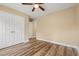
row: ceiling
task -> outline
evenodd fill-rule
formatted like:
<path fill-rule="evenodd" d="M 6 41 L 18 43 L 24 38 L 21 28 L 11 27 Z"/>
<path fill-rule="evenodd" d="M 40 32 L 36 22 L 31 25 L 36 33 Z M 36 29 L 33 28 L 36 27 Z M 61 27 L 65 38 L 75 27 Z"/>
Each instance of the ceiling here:
<path fill-rule="evenodd" d="M 44 11 L 43 11 L 39 9 L 36 9 L 33 13 L 32 11 L 32 7 L 34 6 L 30 5 L 23 5 L 20 3 L 4 3 L 0 4 L 1 5 L 7 6 L 8 7 L 13 8 L 17 10 L 27 14 L 28 15 L 32 18 L 36 18 L 41 16 L 46 15 L 52 12 L 58 11 L 63 9 L 71 7 L 77 4 L 71 3 L 48 3 L 42 4 L 42 7 L 46 10 Z"/>

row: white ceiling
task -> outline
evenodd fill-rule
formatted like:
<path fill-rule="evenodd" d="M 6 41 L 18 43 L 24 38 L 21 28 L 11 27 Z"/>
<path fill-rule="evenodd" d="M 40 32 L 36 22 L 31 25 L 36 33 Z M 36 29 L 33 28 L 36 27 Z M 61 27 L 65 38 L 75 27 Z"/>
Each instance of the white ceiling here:
<path fill-rule="evenodd" d="M 44 10 L 46 11 L 41 11 L 40 9 L 36 9 L 33 13 L 32 11 L 32 7 L 34 6 L 30 5 L 23 5 L 19 3 L 3 3 L 0 5 L 2 5 L 13 8 L 24 13 L 25 13 L 31 17 L 31 18 L 35 18 L 41 16 L 46 15 L 52 12 L 58 11 L 63 9 L 68 8 L 72 6 L 77 5 L 73 3 L 46 3 L 41 6 L 46 9 Z"/>

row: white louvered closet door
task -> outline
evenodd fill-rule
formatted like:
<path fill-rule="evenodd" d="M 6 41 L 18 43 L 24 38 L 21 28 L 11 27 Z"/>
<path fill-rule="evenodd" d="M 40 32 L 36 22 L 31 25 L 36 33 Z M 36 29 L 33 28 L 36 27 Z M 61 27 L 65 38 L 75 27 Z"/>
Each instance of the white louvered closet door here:
<path fill-rule="evenodd" d="M 24 18 L 23 17 L 12 14 L 5 12 L 0 11 L 0 48 L 8 47 L 9 46 L 20 43 L 24 41 Z"/>

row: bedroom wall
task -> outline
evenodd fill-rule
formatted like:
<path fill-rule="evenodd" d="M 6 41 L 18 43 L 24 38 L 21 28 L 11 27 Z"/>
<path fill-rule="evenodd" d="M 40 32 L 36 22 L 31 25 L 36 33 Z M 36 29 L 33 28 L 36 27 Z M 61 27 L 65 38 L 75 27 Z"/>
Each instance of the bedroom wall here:
<path fill-rule="evenodd" d="M 78 24 L 77 22 L 78 26 L 78 30 L 77 28 L 78 31 L 77 31 L 78 43 L 78 48 L 79 46 L 79 4 L 77 7 L 77 13 L 76 11 L 77 15 L 77 20 Z"/>
<path fill-rule="evenodd" d="M 29 27 L 28 29 L 29 25 L 28 27 L 29 24 L 28 19 L 28 15 L 25 14 L 14 9 L 12 9 L 8 7 L 1 5 L 0 6 L 0 48 L 8 47 L 9 46 L 14 45 L 20 43 L 29 41 L 28 40 L 28 33 Z"/>
<path fill-rule="evenodd" d="M 35 19 L 34 24 L 36 24 L 36 26 L 37 26 L 35 30 L 37 31 L 35 31 L 36 33 L 36 37 L 39 38 L 43 39 L 44 40 L 57 42 L 69 45 L 78 47 L 79 49 L 79 34 L 78 36 L 79 32 L 79 6 L 77 6 L 79 5 L 75 6 L 65 9 L 52 13 L 41 17 Z"/>

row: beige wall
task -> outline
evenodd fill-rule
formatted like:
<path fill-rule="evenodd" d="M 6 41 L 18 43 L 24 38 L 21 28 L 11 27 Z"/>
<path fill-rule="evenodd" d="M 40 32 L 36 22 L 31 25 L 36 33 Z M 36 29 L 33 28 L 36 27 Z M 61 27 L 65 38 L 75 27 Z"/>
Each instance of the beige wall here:
<path fill-rule="evenodd" d="M 21 12 L 11 8 L 1 5 L 0 6 L 0 11 L 2 11 L 14 14 L 20 16 L 24 17 L 25 19 L 25 31 L 24 29 L 25 33 L 25 38 L 26 42 L 28 38 L 28 31 L 29 33 L 28 29 L 29 31 L 28 26 L 29 24 L 28 19 L 28 15 L 25 14 Z"/>
<path fill-rule="evenodd" d="M 77 33 L 78 41 L 78 48 L 79 46 L 79 4 L 77 7 L 77 20 L 78 24 L 77 22 L 78 26 L 78 30 L 77 28 L 78 31 Z"/>
<path fill-rule="evenodd" d="M 34 23 L 37 24 L 36 31 L 36 36 L 39 38 L 46 39 L 44 40 L 54 41 L 66 44 L 69 44 L 70 45 L 79 47 L 79 34 L 78 36 L 79 32 L 79 6 L 75 6 L 73 7 L 59 11 L 55 12 L 45 16 L 40 17 L 36 19 L 35 19 Z"/>
<path fill-rule="evenodd" d="M 78 35 L 79 33 L 79 6 L 78 4 L 77 10 L 77 14 L 78 26 Z"/>

